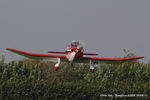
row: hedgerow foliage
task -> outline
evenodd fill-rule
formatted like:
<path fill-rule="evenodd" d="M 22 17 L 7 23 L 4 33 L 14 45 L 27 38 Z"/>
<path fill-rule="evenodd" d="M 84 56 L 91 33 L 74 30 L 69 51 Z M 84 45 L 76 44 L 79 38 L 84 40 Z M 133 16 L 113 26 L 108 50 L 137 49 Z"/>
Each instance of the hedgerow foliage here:
<path fill-rule="evenodd" d="M 54 69 L 54 63 L 44 62 L 32 60 L 23 60 L 15 62 L 14 61 L 7 64 L 5 63 L 3 58 L 0 63 L 0 100 L 53 100 L 57 99 L 64 100 L 77 100 L 82 99 L 91 100 L 118 99 L 124 99 L 122 100 L 129 99 L 150 99 L 149 94 L 150 96 L 150 64 L 146 64 L 137 62 L 131 63 L 125 63 L 117 65 L 102 65 L 96 68 L 94 73 L 90 73 L 89 70 L 89 65 L 77 64 L 73 67 L 72 67 L 68 64 L 63 63 L 60 67 L 60 70 L 56 72 Z M 114 96 L 112 97 L 102 97 L 101 94 L 113 94 L 111 95 L 120 94 L 144 94 L 148 95 L 144 97 L 128 97 L 118 98 Z"/>

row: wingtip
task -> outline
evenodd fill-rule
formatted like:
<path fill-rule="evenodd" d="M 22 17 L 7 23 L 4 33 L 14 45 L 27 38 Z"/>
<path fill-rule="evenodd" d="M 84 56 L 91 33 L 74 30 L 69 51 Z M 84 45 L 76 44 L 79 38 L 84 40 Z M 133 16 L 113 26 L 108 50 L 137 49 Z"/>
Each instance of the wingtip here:
<path fill-rule="evenodd" d="M 11 48 L 6 48 L 6 50 L 11 50 Z"/>
<path fill-rule="evenodd" d="M 141 56 L 141 58 L 146 58 L 143 56 Z"/>
<path fill-rule="evenodd" d="M 145 57 L 143 56 L 139 56 L 141 57 L 136 57 L 136 59 L 143 59 Z"/>
<path fill-rule="evenodd" d="M 6 50 L 14 51 L 15 49 L 10 48 L 6 48 Z"/>

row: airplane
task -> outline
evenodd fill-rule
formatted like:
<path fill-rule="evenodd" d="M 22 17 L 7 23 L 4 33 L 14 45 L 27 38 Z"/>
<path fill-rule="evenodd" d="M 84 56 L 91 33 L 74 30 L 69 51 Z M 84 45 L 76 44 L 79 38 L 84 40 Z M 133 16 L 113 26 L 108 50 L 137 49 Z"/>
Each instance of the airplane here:
<path fill-rule="evenodd" d="M 37 59 L 44 60 L 54 62 L 56 62 L 55 67 L 56 72 L 59 69 L 61 61 L 62 62 L 67 62 L 71 63 L 72 66 L 74 62 L 75 63 L 89 63 L 90 65 L 90 72 L 94 72 L 95 65 L 102 62 L 110 64 L 119 63 L 121 63 L 129 61 L 133 61 L 135 60 L 144 58 L 144 56 L 139 57 L 123 58 L 107 58 L 91 57 L 86 57 L 83 55 L 95 56 L 99 55 L 95 53 L 84 53 L 84 51 L 82 43 L 78 41 L 72 41 L 70 45 L 68 46 L 66 51 L 65 52 L 55 51 L 48 51 L 48 53 L 62 54 L 66 54 L 64 55 L 57 55 L 41 54 L 30 53 L 26 52 L 17 50 L 9 48 L 6 48 L 6 50 L 7 50 L 20 55 L 23 56 L 28 57 L 26 58 Z"/>

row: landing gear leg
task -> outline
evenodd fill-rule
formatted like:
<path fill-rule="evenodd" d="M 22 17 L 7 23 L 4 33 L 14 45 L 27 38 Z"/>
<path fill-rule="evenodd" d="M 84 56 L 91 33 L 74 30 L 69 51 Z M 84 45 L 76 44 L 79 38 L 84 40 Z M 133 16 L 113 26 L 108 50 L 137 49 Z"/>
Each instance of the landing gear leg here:
<path fill-rule="evenodd" d="M 73 65 L 75 64 L 71 63 L 71 67 L 73 67 Z"/>
<path fill-rule="evenodd" d="M 93 64 L 92 60 L 90 60 L 90 72 L 92 72 L 93 74 L 94 70 L 94 62 Z"/>

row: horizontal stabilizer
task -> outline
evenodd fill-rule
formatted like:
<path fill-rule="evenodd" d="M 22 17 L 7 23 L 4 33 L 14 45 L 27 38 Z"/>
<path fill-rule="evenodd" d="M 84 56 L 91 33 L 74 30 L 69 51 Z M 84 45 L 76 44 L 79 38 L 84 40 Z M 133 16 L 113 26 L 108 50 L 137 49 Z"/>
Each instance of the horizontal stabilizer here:
<path fill-rule="evenodd" d="M 54 51 L 48 51 L 48 53 L 52 53 L 61 54 L 66 54 L 66 52 Z"/>
<path fill-rule="evenodd" d="M 90 55 L 97 56 L 99 54 L 93 53 L 83 53 L 83 55 Z"/>

